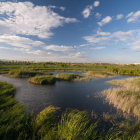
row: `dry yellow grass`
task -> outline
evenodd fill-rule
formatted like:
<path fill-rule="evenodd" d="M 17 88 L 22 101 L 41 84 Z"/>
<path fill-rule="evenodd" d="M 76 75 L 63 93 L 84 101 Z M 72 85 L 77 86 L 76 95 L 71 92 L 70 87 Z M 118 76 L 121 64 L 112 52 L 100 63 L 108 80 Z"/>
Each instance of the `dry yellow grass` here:
<path fill-rule="evenodd" d="M 136 116 L 140 118 L 140 80 L 139 76 L 138 78 L 131 78 L 123 80 L 117 80 L 109 81 L 108 83 L 119 86 L 121 86 L 125 87 L 125 89 L 119 88 L 116 89 L 116 88 L 105 90 L 102 92 L 102 94 L 109 103 L 114 105 L 114 107 L 118 108 L 116 109 L 121 109 L 123 112 L 128 113 L 133 113 L 135 117 Z"/>
<path fill-rule="evenodd" d="M 115 76 L 115 74 L 105 72 L 95 71 L 89 71 L 86 73 L 89 77 L 90 76 L 98 78 L 105 78 Z"/>

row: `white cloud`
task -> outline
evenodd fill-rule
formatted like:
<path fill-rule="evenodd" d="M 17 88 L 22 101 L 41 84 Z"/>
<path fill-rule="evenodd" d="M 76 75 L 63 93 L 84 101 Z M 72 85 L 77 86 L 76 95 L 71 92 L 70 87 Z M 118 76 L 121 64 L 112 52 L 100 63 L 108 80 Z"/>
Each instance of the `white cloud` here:
<path fill-rule="evenodd" d="M 124 15 L 122 14 L 118 14 L 116 17 L 117 21 L 118 20 L 124 17 Z"/>
<path fill-rule="evenodd" d="M 103 18 L 101 22 L 98 22 L 98 25 L 101 26 L 102 26 L 110 22 L 112 19 L 110 16 L 106 16 L 108 17 Z"/>
<path fill-rule="evenodd" d="M 108 32 L 100 32 L 98 29 L 97 31 L 97 35 L 106 36 L 110 35 L 112 33 Z"/>
<path fill-rule="evenodd" d="M 132 12 L 128 14 L 125 18 L 127 18 L 133 15 L 133 12 Z"/>
<path fill-rule="evenodd" d="M 82 57 L 87 57 L 87 54 L 78 50 L 77 50 L 70 46 L 65 46 L 61 45 L 63 46 L 54 45 L 51 45 L 43 47 L 45 51 L 46 50 L 50 50 L 62 52 L 65 54 L 67 54 L 74 57 L 79 57 L 84 56 Z"/>
<path fill-rule="evenodd" d="M 91 44 L 84 44 L 82 45 L 79 46 L 82 47 L 90 45 Z"/>
<path fill-rule="evenodd" d="M 103 44 L 107 44 L 110 39 L 109 37 L 102 37 L 90 36 L 87 36 L 83 37 L 83 38 L 90 43 L 97 44 L 95 43 Z"/>
<path fill-rule="evenodd" d="M 99 3 L 99 1 L 96 1 L 91 5 L 86 6 L 86 7 L 82 13 L 84 18 L 88 18 L 90 16 L 91 12 L 92 9 L 93 11 L 93 5 L 95 7 L 99 6 L 100 1 Z"/>
<path fill-rule="evenodd" d="M 96 15 L 96 18 L 100 19 L 101 18 L 101 14 L 100 13 L 96 13 L 95 17 Z"/>
<path fill-rule="evenodd" d="M 60 7 L 60 8 L 63 12 L 65 9 L 65 7 Z"/>
<path fill-rule="evenodd" d="M 12 49 L 8 47 L 4 47 L 0 46 L 0 49 Z"/>
<path fill-rule="evenodd" d="M 92 45 L 97 44 L 102 45 L 106 44 L 110 44 L 110 42 L 114 42 L 117 43 L 119 41 L 129 42 L 132 41 L 136 41 L 140 39 L 140 37 L 138 38 L 137 39 L 136 35 L 138 36 L 140 31 L 138 30 L 130 30 L 126 32 L 118 31 L 111 34 L 112 33 L 106 32 L 100 32 L 99 30 L 96 32 L 98 33 L 92 36 L 84 36 L 83 39 L 84 39 L 90 43 L 94 44 Z"/>
<path fill-rule="evenodd" d="M 138 39 L 138 41 L 131 43 L 126 44 L 129 45 L 130 45 L 132 49 L 137 50 L 135 49 L 140 49 L 140 41 Z"/>
<path fill-rule="evenodd" d="M 85 52 L 79 52 L 75 53 L 76 54 L 72 57 L 84 58 L 88 57 L 88 54 Z"/>
<path fill-rule="evenodd" d="M 94 3 L 94 7 L 100 6 L 99 5 L 100 2 L 99 1 L 95 1 Z"/>
<path fill-rule="evenodd" d="M 49 5 L 48 8 L 58 8 L 55 6 Z"/>
<path fill-rule="evenodd" d="M 42 55 L 50 55 L 52 53 L 39 50 L 33 50 L 22 48 L 14 48 L 14 50 L 17 50 L 22 52 L 25 53 L 25 52 L 29 54 Z"/>
<path fill-rule="evenodd" d="M 92 9 L 93 9 L 92 5 L 88 5 L 84 10 L 82 13 L 84 17 L 84 18 L 88 18 L 90 15 Z"/>
<path fill-rule="evenodd" d="M 8 35 L 4 34 L 6 35 L 1 35 L 0 38 L 0 42 L 3 42 L 10 45 L 18 47 L 27 48 L 32 48 L 34 46 L 40 46 L 44 45 L 44 43 L 40 41 L 34 41 L 28 38 L 18 36 L 14 35 Z"/>
<path fill-rule="evenodd" d="M 90 48 L 96 50 L 102 49 L 105 49 L 107 47 L 96 47 L 94 48 Z"/>
<path fill-rule="evenodd" d="M 134 14 L 132 11 L 131 13 L 127 15 L 126 18 L 128 18 L 128 20 L 127 21 L 129 24 L 130 22 L 138 22 L 140 17 L 140 11 L 135 12 Z M 128 18 L 129 17 L 129 18 Z"/>
<path fill-rule="evenodd" d="M 0 34 L 17 34 L 28 35 L 37 36 L 40 38 L 48 38 L 54 34 L 51 31 L 51 29 L 56 28 L 60 26 L 62 26 L 66 23 L 74 22 L 78 22 L 79 21 L 75 18 L 66 18 L 57 14 L 58 13 L 53 12 L 50 7 L 56 8 L 54 7 L 56 6 L 45 7 L 47 6 L 34 6 L 33 3 L 29 2 L 20 2 L 16 3 L 10 2 L 0 2 L 0 12 L 1 16 L 5 15 L 5 18 L 1 18 L 0 21 L 0 30 L 1 30 Z"/>
<path fill-rule="evenodd" d="M 132 40 L 130 41 L 134 41 L 136 39 L 135 36 L 136 30 L 131 30 L 127 32 L 118 31 L 113 33 L 110 37 L 112 38 L 116 38 L 122 41 L 126 41 L 125 42 Z"/>

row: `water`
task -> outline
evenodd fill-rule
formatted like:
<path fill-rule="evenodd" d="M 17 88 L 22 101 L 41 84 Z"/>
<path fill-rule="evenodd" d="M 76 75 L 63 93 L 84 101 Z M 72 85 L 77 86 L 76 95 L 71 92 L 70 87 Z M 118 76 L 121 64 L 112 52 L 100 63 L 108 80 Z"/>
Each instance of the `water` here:
<path fill-rule="evenodd" d="M 18 78 L 11 78 L 5 77 L 0 75 L 0 81 L 5 81 L 9 83 L 13 84 L 16 89 L 15 96 L 16 100 L 22 104 L 27 107 L 26 112 L 28 113 L 34 110 L 37 114 L 45 108 L 51 105 L 58 107 L 60 107 L 63 112 L 66 108 L 72 108 L 80 110 L 88 110 L 90 113 L 93 109 L 98 115 L 100 115 L 104 112 L 116 112 L 116 109 L 108 104 L 109 103 L 104 103 L 103 99 L 95 97 L 95 94 L 109 88 L 113 88 L 116 87 L 105 82 L 107 81 L 115 79 L 122 79 L 131 77 L 129 76 L 122 75 L 120 76 L 110 78 L 94 79 L 90 81 L 67 82 L 61 81 L 62 82 L 57 82 L 53 85 L 35 85 L 31 83 L 28 82 L 28 78 L 22 78 L 24 79 Z M 63 72 L 53 72 L 54 76 Z M 82 74 L 84 73 L 78 72 L 73 72 L 72 73 L 78 74 Z"/>

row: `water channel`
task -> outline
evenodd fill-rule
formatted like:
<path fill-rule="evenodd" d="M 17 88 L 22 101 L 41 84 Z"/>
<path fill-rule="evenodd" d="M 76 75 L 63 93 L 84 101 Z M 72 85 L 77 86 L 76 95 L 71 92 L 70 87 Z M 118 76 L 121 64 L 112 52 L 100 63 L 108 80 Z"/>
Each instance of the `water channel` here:
<path fill-rule="evenodd" d="M 103 113 L 104 112 L 110 112 L 115 113 L 116 109 L 112 106 L 107 103 L 104 103 L 103 99 L 98 97 L 95 97 L 96 94 L 106 89 L 111 88 L 118 88 L 115 86 L 111 85 L 107 83 L 107 81 L 115 79 L 121 79 L 128 78 L 131 76 L 122 75 L 114 77 L 108 78 L 95 78 L 90 81 L 84 81 L 68 82 L 60 81 L 62 82 L 57 82 L 53 85 L 35 85 L 31 83 L 27 82 L 29 78 L 10 78 L 0 75 L 0 81 L 6 81 L 4 82 L 11 83 L 16 88 L 15 97 L 17 101 L 27 107 L 25 112 L 29 113 L 33 111 L 34 110 L 37 114 L 45 108 L 51 105 L 58 107 L 60 107 L 62 111 L 66 110 L 66 108 L 72 108 L 80 110 L 87 110 L 90 112 L 93 110 L 99 115 Z M 63 73 L 61 72 L 53 72 L 54 77 L 55 76 L 59 73 Z M 73 73 L 83 75 L 83 73 L 81 72 L 71 72 Z"/>

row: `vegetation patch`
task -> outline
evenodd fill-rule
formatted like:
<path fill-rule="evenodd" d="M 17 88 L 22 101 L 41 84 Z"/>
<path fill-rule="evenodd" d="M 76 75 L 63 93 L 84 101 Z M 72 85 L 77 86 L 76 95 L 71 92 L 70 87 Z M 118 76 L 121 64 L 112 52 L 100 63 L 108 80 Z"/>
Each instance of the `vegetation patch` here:
<path fill-rule="evenodd" d="M 87 74 L 89 76 L 100 78 L 104 78 L 114 76 L 114 74 L 105 72 L 97 71 L 88 71 Z"/>
<path fill-rule="evenodd" d="M 26 70 L 16 69 L 12 69 L 14 70 L 10 70 L 9 73 L 4 75 L 5 76 L 16 78 L 22 78 L 29 77 L 33 77 L 37 75 L 43 75 L 43 73 L 41 72 L 34 71 Z"/>
<path fill-rule="evenodd" d="M 81 75 L 77 75 L 72 73 L 61 73 L 56 76 L 57 80 L 68 81 L 86 81 L 91 80 L 91 78 Z"/>
<path fill-rule="evenodd" d="M 56 78 L 52 76 L 35 76 L 37 77 L 33 77 L 29 78 L 29 82 L 36 84 L 54 84 L 56 82 Z"/>
<path fill-rule="evenodd" d="M 114 89 L 110 89 L 103 91 L 103 94 L 109 102 L 109 103 L 113 104 L 116 108 L 120 109 L 124 112 L 129 113 L 133 113 L 135 117 L 136 116 L 140 118 L 140 78 L 138 77 L 136 78 L 131 78 L 123 80 L 116 80 L 108 81 L 108 83 L 119 86 L 121 86 L 125 87 L 125 89 L 119 88 L 115 89 L 114 87 Z"/>

